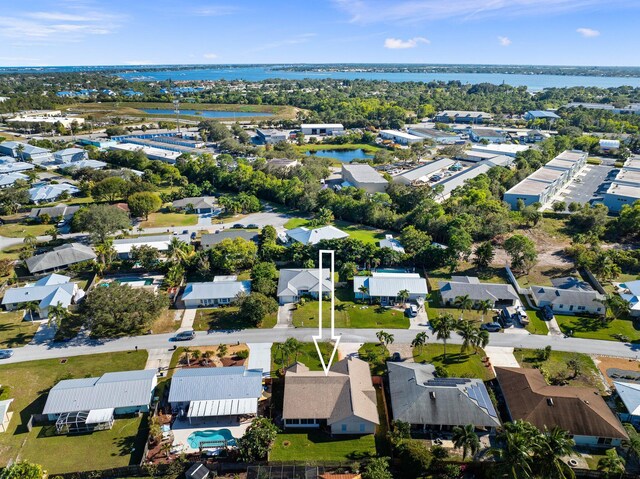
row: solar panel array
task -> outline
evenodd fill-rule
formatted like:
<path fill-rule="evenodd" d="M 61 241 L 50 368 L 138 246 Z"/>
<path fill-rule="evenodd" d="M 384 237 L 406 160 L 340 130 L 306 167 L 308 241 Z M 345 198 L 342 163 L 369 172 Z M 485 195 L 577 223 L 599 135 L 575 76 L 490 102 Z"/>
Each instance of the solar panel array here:
<path fill-rule="evenodd" d="M 465 389 L 469 397 L 477 402 L 478 406 L 486 410 L 489 415 L 493 417 L 498 417 L 496 411 L 485 387 L 479 383 L 475 383 L 466 388 Z"/>
<path fill-rule="evenodd" d="M 457 386 L 469 383 L 471 380 L 467 378 L 433 378 L 435 379 L 430 379 L 424 382 L 425 387 L 426 386 L 453 387 L 457 387 Z"/>

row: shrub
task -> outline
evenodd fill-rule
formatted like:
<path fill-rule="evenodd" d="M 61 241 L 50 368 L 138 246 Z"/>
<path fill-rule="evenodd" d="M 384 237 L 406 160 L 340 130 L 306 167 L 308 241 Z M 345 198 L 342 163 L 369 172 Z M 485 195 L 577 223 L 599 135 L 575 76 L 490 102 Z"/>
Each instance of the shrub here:
<path fill-rule="evenodd" d="M 247 350 L 242 350 L 240 351 L 239 351 L 235 354 L 236 358 L 241 359 L 247 359 L 249 355 L 249 351 Z"/>

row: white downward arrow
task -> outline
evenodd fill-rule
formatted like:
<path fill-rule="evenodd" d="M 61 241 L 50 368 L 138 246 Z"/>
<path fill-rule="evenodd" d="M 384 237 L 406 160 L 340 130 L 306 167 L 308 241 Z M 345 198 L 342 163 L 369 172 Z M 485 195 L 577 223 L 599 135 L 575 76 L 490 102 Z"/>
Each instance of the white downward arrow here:
<path fill-rule="evenodd" d="M 335 334 L 335 295 L 334 274 L 335 270 L 334 265 L 334 250 L 319 250 L 319 257 L 318 265 L 319 277 L 319 328 L 318 335 L 313 337 L 314 343 L 320 359 L 326 377 L 327 376 L 336 353 L 341 336 Z M 331 259 L 330 264 L 330 282 L 331 286 L 330 295 L 331 306 L 330 308 L 331 340 L 335 342 L 332 353 L 327 364 L 326 364 L 319 345 L 318 341 L 323 339 L 323 293 L 322 289 L 324 277 L 322 264 L 323 254 L 329 254 Z"/>

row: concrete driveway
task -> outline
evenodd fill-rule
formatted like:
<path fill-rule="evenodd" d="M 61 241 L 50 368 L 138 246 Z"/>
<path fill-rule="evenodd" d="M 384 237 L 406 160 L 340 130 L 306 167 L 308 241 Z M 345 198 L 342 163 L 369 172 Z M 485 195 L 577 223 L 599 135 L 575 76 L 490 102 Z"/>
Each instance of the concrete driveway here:
<path fill-rule="evenodd" d="M 271 350 L 273 343 L 247 343 L 250 353 L 249 355 L 247 369 L 263 369 L 263 376 L 268 376 L 271 371 Z"/>

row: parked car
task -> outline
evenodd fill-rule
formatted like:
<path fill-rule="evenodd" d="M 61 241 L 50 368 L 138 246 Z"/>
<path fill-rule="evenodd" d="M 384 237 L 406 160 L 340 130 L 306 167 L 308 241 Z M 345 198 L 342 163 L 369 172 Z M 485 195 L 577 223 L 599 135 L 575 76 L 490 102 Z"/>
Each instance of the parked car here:
<path fill-rule="evenodd" d="M 193 231 L 195 232 L 192 232 L 190 237 L 193 242 L 197 237 L 197 232 Z"/>
<path fill-rule="evenodd" d="M 541 310 L 541 314 L 544 320 L 548 321 L 554 319 L 554 315 L 552 310 L 550 306 L 549 305 L 545 305 Z"/>
<path fill-rule="evenodd" d="M 195 335 L 195 331 L 193 330 L 186 330 L 188 331 L 183 331 L 178 333 L 174 336 L 174 340 L 177 341 L 186 341 L 194 339 Z"/>
<path fill-rule="evenodd" d="M 0 359 L 7 359 L 13 356 L 13 350 L 11 349 L 0 349 Z"/>
<path fill-rule="evenodd" d="M 188 235 L 189 233 L 189 231 L 187 230 L 183 230 L 182 233 L 182 235 Z"/>
<path fill-rule="evenodd" d="M 500 315 L 498 317 L 498 321 L 504 329 L 509 328 L 516 326 L 515 325 L 515 321 L 513 318 Z"/>
<path fill-rule="evenodd" d="M 401 355 L 399 352 L 394 352 L 391 357 L 391 361 L 398 362 L 399 362 L 402 360 Z"/>
<path fill-rule="evenodd" d="M 245 227 L 241 224 L 234 224 L 232 227 L 232 229 L 242 229 Z"/>
<path fill-rule="evenodd" d="M 412 304 L 410 305 L 405 310 L 405 314 L 409 317 L 416 317 L 418 314 L 418 309 L 417 305 Z"/>
<path fill-rule="evenodd" d="M 502 328 L 502 327 L 499 323 L 495 322 L 490 322 L 492 323 L 483 323 L 480 327 L 480 329 L 485 330 L 489 332 L 499 332 Z"/>
<path fill-rule="evenodd" d="M 248 229 L 258 229 L 260 228 L 259 225 L 255 224 L 251 223 L 253 224 L 249 224 L 245 227 Z"/>

